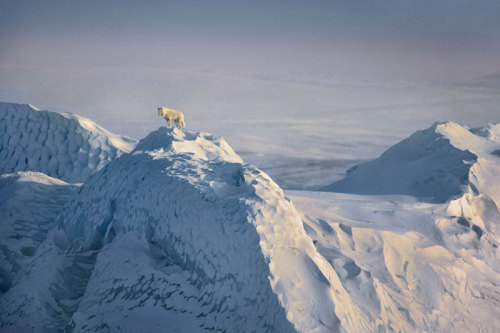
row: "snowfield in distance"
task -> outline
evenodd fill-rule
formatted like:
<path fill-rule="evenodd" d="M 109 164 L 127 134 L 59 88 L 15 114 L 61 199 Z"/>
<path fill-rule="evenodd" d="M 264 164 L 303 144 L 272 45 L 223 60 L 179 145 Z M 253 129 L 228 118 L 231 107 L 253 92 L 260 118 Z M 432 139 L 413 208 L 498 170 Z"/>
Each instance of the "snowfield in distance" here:
<path fill-rule="evenodd" d="M 266 173 L 242 161 L 225 140 L 211 134 L 160 128 L 139 141 L 114 135 L 86 119 L 39 110 L 27 105 L 2 103 L 0 164 L 4 173 L 0 179 L 0 330 L 8 332 L 136 332 L 141 331 L 218 332 L 492 332 L 500 330 L 500 184 L 500 127 L 496 125 L 472 130 L 451 122 L 438 123 L 409 137 L 385 152 L 380 158 L 355 168 L 344 179 L 326 188 L 344 193 L 313 191 L 283 191 Z M 49 152 L 55 162 L 49 169 L 33 151 Z"/>

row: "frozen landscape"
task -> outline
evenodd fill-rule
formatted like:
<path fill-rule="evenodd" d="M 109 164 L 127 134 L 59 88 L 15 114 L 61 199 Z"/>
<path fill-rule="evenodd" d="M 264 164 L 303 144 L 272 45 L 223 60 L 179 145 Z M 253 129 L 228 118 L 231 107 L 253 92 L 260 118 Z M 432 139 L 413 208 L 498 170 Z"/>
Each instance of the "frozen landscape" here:
<path fill-rule="evenodd" d="M 265 173 L 242 159 L 222 137 L 202 132 L 187 131 L 158 127 L 139 140 L 111 133 L 89 119 L 74 114 L 43 111 L 26 104 L 0 103 L 0 317 L 1 332 L 138 332 L 176 331 L 263 332 L 494 332 L 500 330 L 500 185 L 500 125 L 470 128 L 451 121 L 431 123 L 386 150 L 380 157 L 351 168 L 343 179 L 334 176 L 321 191 L 284 190 Z"/>
<path fill-rule="evenodd" d="M 384 1 L 306 0 L 240 1 L 158 0 L 84 1 L 78 0 L 0 1 L 0 333 L 104 332 L 109 333 L 205 332 L 398 333 L 500 332 L 500 2 L 496 0 Z"/>

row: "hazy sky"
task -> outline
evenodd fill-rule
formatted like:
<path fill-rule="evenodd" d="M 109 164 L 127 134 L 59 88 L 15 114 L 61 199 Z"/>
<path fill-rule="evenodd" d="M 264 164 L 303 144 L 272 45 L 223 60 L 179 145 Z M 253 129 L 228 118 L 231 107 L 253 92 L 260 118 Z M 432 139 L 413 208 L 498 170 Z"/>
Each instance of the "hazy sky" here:
<path fill-rule="evenodd" d="M 476 77 L 500 72 L 500 1 L 454 0 L 317 1 L 154 1 L 142 0 L 98 1 L 48 0 L 42 1 L 0 0 L 0 66 L 86 67 L 91 66 L 143 66 L 231 72 L 236 71 L 256 73 L 268 72 L 382 78 L 446 80 Z"/>

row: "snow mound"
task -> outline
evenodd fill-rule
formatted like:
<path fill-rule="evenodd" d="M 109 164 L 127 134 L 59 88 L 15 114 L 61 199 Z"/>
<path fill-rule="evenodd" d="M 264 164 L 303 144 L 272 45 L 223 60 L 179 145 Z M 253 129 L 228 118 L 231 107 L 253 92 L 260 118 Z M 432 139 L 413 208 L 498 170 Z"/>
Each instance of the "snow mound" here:
<path fill-rule="evenodd" d="M 483 196 L 467 196 L 455 202 L 440 204 L 423 203 L 411 197 L 399 196 L 386 197 L 322 192 L 293 191 L 289 193 L 297 208 L 301 211 L 307 233 L 312 238 L 317 249 L 338 274 L 342 285 L 351 299 L 377 328 L 378 332 L 498 332 L 500 328 L 500 247 L 498 233 L 500 215 L 495 205 Z M 485 218 L 489 223 L 489 228 L 483 228 Z M 358 331 L 346 328 L 349 333 Z"/>
<path fill-rule="evenodd" d="M 86 181 L 58 219 L 58 226 L 41 246 L 23 275 L 0 300 L 1 327 L 13 330 L 48 331 L 74 330 L 80 332 L 112 331 L 131 332 L 175 331 L 280 332 L 329 332 L 347 328 L 353 331 L 368 331 L 374 329 L 348 297 L 336 273 L 316 249 L 304 230 L 300 216 L 278 186 L 264 172 L 243 163 L 223 139 L 204 133 L 196 133 L 160 128 L 139 142 L 133 152 L 113 161 Z"/>
<path fill-rule="evenodd" d="M 424 201 L 437 202 L 444 202 L 452 197 L 462 193 L 468 181 L 470 168 L 476 162 L 478 154 L 482 152 L 490 146 L 484 142 L 491 139 L 474 133 L 467 129 L 453 122 L 436 123 L 428 129 L 419 131 L 385 151 L 380 157 L 372 161 L 358 165 L 348 170 L 346 177 L 322 189 L 324 191 L 347 193 L 381 195 L 379 194 L 398 194 L 414 196 Z M 487 133 L 493 133 L 489 129 Z"/>
<path fill-rule="evenodd" d="M 73 114 L 42 111 L 30 105 L 0 102 L 0 173 L 8 173 L 20 171 L 38 171 L 68 182 L 82 182 L 111 161 L 125 152 L 130 152 L 136 144 L 135 140 L 113 134 L 86 118 Z"/>
<path fill-rule="evenodd" d="M 339 275 L 342 284 L 353 303 L 360 307 L 370 322 L 375 323 L 381 330 L 401 332 L 495 332 L 500 330 L 500 191 L 500 141 L 498 124 L 470 130 L 451 122 L 434 124 L 429 130 L 420 131 L 386 151 L 380 158 L 355 168 L 344 180 L 332 185 L 366 194 L 362 196 L 349 194 L 318 192 L 292 192 L 292 198 L 302 214 L 306 231 L 313 240 L 318 252 L 325 257 Z M 410 194 L 417 197 L 398 196 L 382 197 L 368 196 L 367 193 L 380 194 Z M 414 186 L 421 179 L 430 179 L 423 188 Z M 421 198 L 432 199 L 433 203 L 422 202 Z M 377 176 L 386 181 L 381 183 Z M 374 188 L 377 183 L 382 189 Z"/>
<path fill-rule="evenodd" d="M 19 172 L 12 174 L 0 175 L 0 293 L 6 292 L 10 287 L 15 276 L 36 252 L 39 246 L 45 239 L 49 230 L 55 226 L 56 217 L 77 187 L 37 172 Z"/>

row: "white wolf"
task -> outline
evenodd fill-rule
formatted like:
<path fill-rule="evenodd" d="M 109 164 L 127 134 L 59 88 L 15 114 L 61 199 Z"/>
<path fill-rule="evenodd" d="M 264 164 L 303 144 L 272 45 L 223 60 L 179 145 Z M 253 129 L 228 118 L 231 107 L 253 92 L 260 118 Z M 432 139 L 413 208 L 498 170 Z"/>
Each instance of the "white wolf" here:
<path fill-rule="evenodd" d="M 185 128 L 185 125 L 184 116 L 182 112 L 177 110 L 165 107 L 158 107 L 158 116 L 163 116 L 161 117 L 165 118 L 168 123 L 168 127 L 170 127 L 173 119 L 176 125 L 179 129 Z"/>

